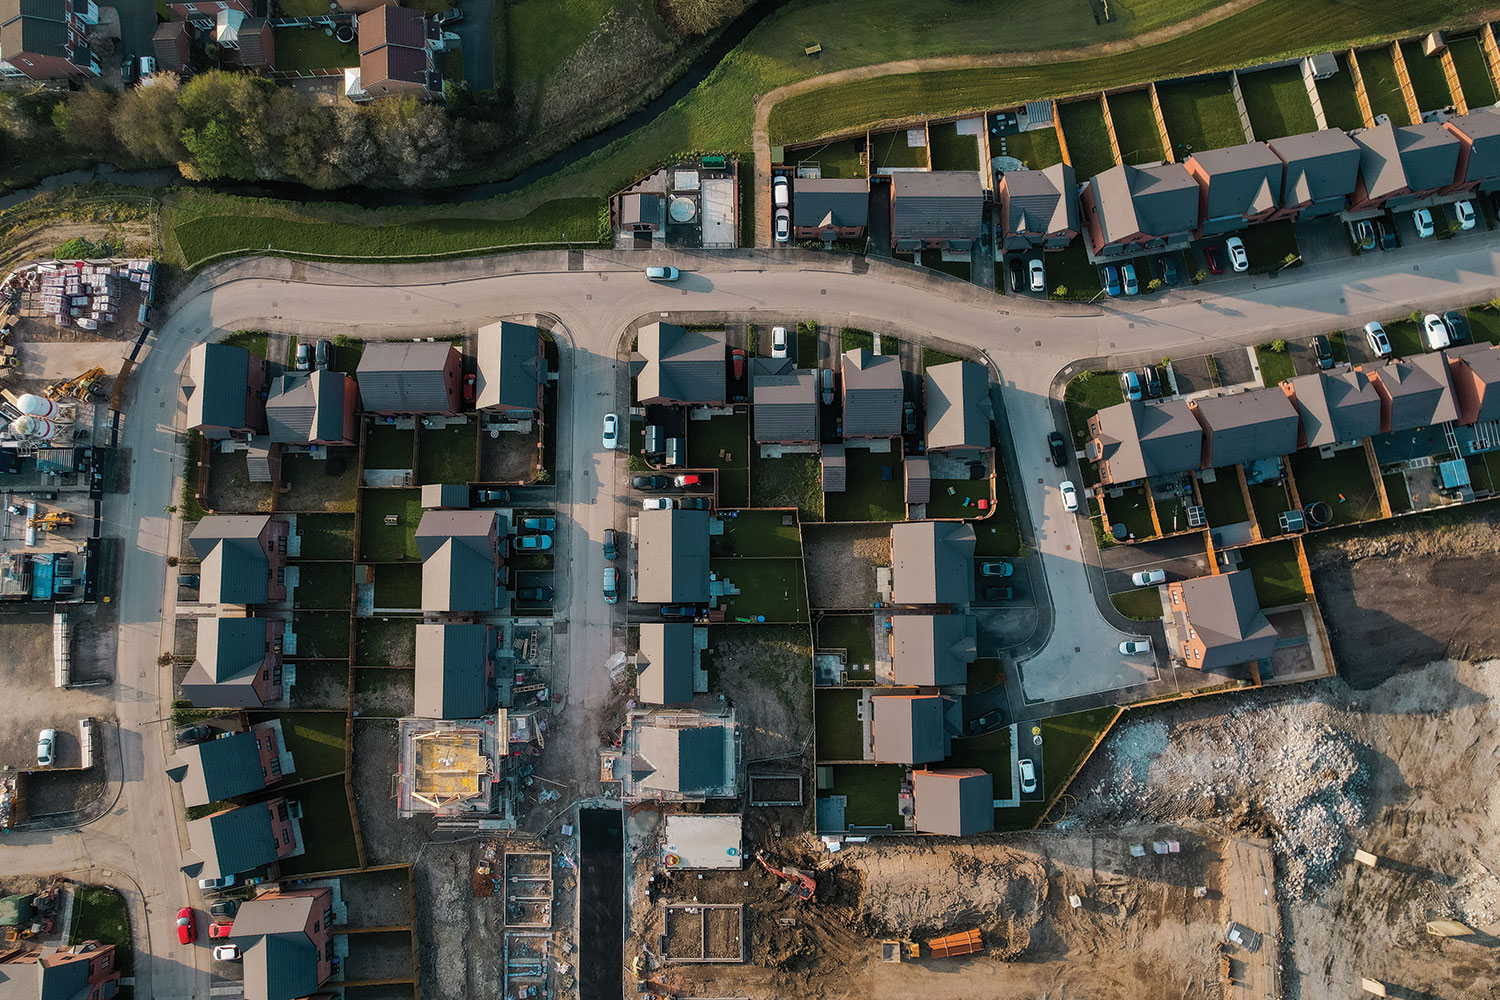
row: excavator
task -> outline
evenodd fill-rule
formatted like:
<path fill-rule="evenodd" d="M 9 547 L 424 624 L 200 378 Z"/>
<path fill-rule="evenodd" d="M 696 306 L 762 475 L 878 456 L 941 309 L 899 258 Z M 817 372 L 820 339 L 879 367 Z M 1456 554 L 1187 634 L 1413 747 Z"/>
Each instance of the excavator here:
<path fill-rule="evenodd" d="M 764 855 L 757 854 L 757 860 L 769 873 L 787 883 L 798 899 L 805 902 L 813 900 L 816 890 L 816 883 L 812 874 L 798 869 L 787 867 L 779 867 L 766 860 Z"/>
<path fill-rule="evenodd" d="M 73 513 L 66 511 L 58 511 L 54 510 L 30 519 L 31 527 L 46 531 L 53 531 L 63 527 L 69 527 L 75 525 L 75 517 Z"/>
<path fill-rule="evenodd" d="M 70 397 L 75 397 L 81 401 L 87 401 L 98 387 L 100 381 L 106 373 L 104 368 L 96 366 L 86 372 L 73 378 L 47 386 L 43 391 L 45 397 L 53 400 Z"/>

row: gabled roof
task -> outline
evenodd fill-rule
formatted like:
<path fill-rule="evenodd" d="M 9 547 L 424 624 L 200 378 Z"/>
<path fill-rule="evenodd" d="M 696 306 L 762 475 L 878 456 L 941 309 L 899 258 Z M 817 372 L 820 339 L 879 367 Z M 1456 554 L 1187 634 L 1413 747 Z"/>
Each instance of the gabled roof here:
<path fill-rule="evenodd" d="M 1465 423 L 1500 419 L 1500 353 L 1489 344 L 1479 343 L 1462 346 L 1445 352 L 1450 361 L 1450 371 L 1460 411 L 1460 421 Z"/>
<path fill-rule="evenodd" d="M 732 739 L 732 730 L 723 726 L 702 726 L 683 728 L 667 728 L 647 725 L 639 733 L 638 756 L 648 763 L 651 773 L 639 782 L 642 787 L 691 795 L 705 793 L 732 783 L 733 776 L 725 773 L 726 741 Z"/>
<path fill-rule="evenodd" d="M 892 617 L 892 653 L 895 683 L 903 685 L 928 686 L 962 685 L 967 679 L 967 667 L 977 657 L 976 624 L 974 616 L 955 614 L 929 615 L 899 614 Z"/>
<path fill-rule="evenodd" d="M 842 361 L 843 431 L 844 437 L 892 437 L 901 434 L 903 394 L 903 384 L 899 358 L 892 355 L 876 355 L 867 349 L 862 348 L 844 353 Z"/>
<path fill-rule="evenodd" d="M 694 649 L 694 626 L 688 622 L 645 622 L 640 627 L 637 667 L 637 693 L 642 702 L 653 705 L 671 705 L 691 702 L 693 697 Z"/>
<path fill-rule="evenodd" d="M 1189 403 L 1197 417 L 1205 435 L 1205 466 L 1227 466 L 1260 459 L 1287 455 L 1297 450 L 1298 412 L 1279 388 L 1249 390 L 1233 394 L 1201 397 Z"/>
<path fill-rule="evenodd" d="M 0 1000 L 83 1000 L 91 994 L 88 982 L 90 963 L 78 961 L 55 963 L 37 961 L 33 962 L 0 962 Z"/>
<path fill-rule="evenodd" d="M 864 179 L 809 178 L 796 180 L 793 204 L 793 226 L 798 227 L 864 227 L 868 224 L 869 201 L 870 195 L 868 181 Z"/>
<path fill-rule="evenodd" d="M 637 576 L 638 600 L 647 603 L 706 602 L 709 595 L 709 553 L 708 514 L 705 510 L 643 510 L 639 515 Z"/>
<path fill-rule="evenodd" d="M 1006 215 L 1002 222 L 1005 232 L 1038 235 L 1078 230 L 1076 178 L 1073 168 L 1069 164 L 1058 163 L 1041 170 L 1006 171 L 1000 178 L 1000 196 L 1006 207 Z"/>
<path fill-rule="evenodd" d="M 257 676 L 266 667 L 267 621 L 262 618 L 225 618 L 206 616 L 197 618 L 196 657 L 182 681 L 183 695 L 196 706 L 230 708 L 260 707 L 262 702 L 253 685 Z"/>
<path fill-rule="evenodd" d="M 249 806 L 234 808 L 186 823 L 191 847 L 183 856 L 182 870 L 194 879 L 210 879 L 243 873 L 277 860 L 277 845 L 272 833 L 270 803 L 257 803 Z"/>
<path fill-rule="evenodd" d="M 754 374 L 752 380 L 753 418 L 755 441 L 760 442 L 793 442 L 816 441 L 818 437 L 818 371 L 802 369 L 779 374 Z"/>
<path fill-rule="evenodd" d="M 268 598 L 270 563 L 259 539 L 271 519 L 268 515 L 210 515 L 199 521 L 190 538 L 190 545 L 200 560 L 200 602 L 207 604 L 265 604 Z"/>
<path fill-rule="evenodd" d="M 1431 190 L 1448 186 L 1455 182 L 1461 142 L 1454 134 L 1438 122 L 1424 122 L 1396 128 L 1397 145 L 1408 186 L 1414 191 Z"/>
<path fill-rule="evenodd" d="M 423 562 L 422 611 L 494 611 L 497 606 L 497 578 L 498 556 L 490 535 L 498 533 L 497 514 L 495 510 L 427 510 L 423 515 L 415 533 L 415 542 Z"/>
<path fill-rule="evenodd" d="M 422 343 L 378 341 L 366 345 L 356 372 L 363 408 L 368 411 L 392 413 L 440 413 L 450 410 L 446 372 L 450 358 L 457 355 L 457 349 L 447 342 Z"/>
<path fill-rule="evenodd" d="M 1391 360 L 1382 365 L 1369 368 L 1368 373 L 1381 397 L 1388 401 L 1391 432 L 1409 430 L 1457 420 L 1458 416 L 1448 367 L 1441 353 L 1419 355 L 1405 360 Z"/>
<path fill-rule="evenodd" d="M 477 336 L 476 408 L 535 409 L 538 404 L 538 389 L 546 380 L 545 364 L 542 359 L 540 331 L 534 326 L 502 321 L 479 328 Z"/>
<path fill-rule="evenodd" d="M 636 192 L 626 194 L 621 197 L 621 225 L 632 226 L 639 224 L 647 224 L 657 226 L 663 225 L 665 220 L 665 203 L 662 194 L 654 192 Z"/>
<path fill-rule="evenodd" d="M 894 202 L 891 234 L 893 239 L 977 239 L 982 234 L 984 194 L 977 171 L 915 171 L 892 174 Z"/>
<path fill-rule="evenodd" d="M 257 744 L 258 734 L 253 731 L 246 731 L 179 748 L 169 760 L 167 775 L 182 788 L 185 806 L 191 807 L 204 805 L 261 790 L 265 787 L 265 777 Z"/>
<path fill-rule="evenodd" d="M 1182 164 L 1164 164 L 1151 167 L 1117 165 L 1097 175 L 1090 181 L 1103 242 L 1109 243 L 1138 234 L 1160 237 L 1191 231 L 1197 227 L 1199 191 L 1197 182 Z"/>
<path fill-rule="evenodd" d="M 958 361 L 928 367 L 925 373 L 926 443 L 928 450 L 967 448 L 984 449 L 991 445 L 990 428 L 993 412 L 988 383 L 988 374 L 984 367 L 974 362 Z"/>
<path fill-rule="evenodd" d="M 1269 140 L 1266 144 L 1284 161 L 1285 169 L 1280 203 L 1282 208 L 1290 208 L 1334 198 L 1344 199 L 1354 192 L 1359 172 L 1361 149 L 1345 132 L 1335 129 L 1324 129 L 1318 131 Z"/>
<path fill-rule="evenodd" d="M 187 424 L 191 429 L 206 426 L 239 429 L 264 430 L 264 425 L 254 429 L 247 424 L 248 403 L 252 393 L 261 387 L 249 385 L 250 352 L 245 348 L 232 345 L 204 343 L 196 346 L 189 352 L 187 376 L 183 389 L 187 397 Z M 185 29 L 187 22 L 168 22 L 163 28 L 179 25 Z"/>
<path fill-rule="evenodd" d="M 56 56 L 72 59 L 68 46 L 70 33 L 67 21 L 67 7 L 63 0 L 0 0 L 0 58 L 9 58 L 26 53 L 45 56 Z"/>
<path fill-rule="evenodd" d="M 1158 404 L 1148 404 L 1142 401 L 1126 401 L 1098 411 L 1100 459 L 1106 463 L 1109 482 L 1123 483 L 1138 479 L 1180 473 L 1201 467 L 1203 429 L 1184 400 L 1170 399 Z"/>
<path fill-rule="evenodd" d="M 1202 172 L 1206 189 L 1206 198 L 1202 214 L 1204 224 L 1213 219 L 1250 216 L 1268 212 L 1279 206 L 1284 166 L 1279 158 L 1264 142 L 1251 142 L 1240 145 L 1193 153 L 1190 159 Z"/>
<path fill-rule="evenodd" d="M 233 921 L 230 940 L 241 947 L 246 1000 L 296 1000 L 316 992 L 320 982 L 320 956 L 317 947 L 305 932 L 315 908 L 327 904 L 320 891 L 303 891 L 283 895 L 279 892 L 264 895 L 242 904 Z"/>
<path fill-rule="evenodd" d="M 1467 139 L 1472 145 L 1470 157 L 1463 177 L 1458 180 L 1470 183 L 1500 178 L 1500 110 L 1493 107 L 1472 108 L 1468 114 L 1451 117 L 1446 124 L 1449 129 Z"/>
<path fill-rule="evenodd" d="M 270 440 L 277 443 L 305 444 L 315 441 L 337 441 L 345 439 L 344 414 L 345 393 L 348 377 L 343 373 L 326 369 L 317 369 L 310 372 L 284 372 L 272 380 L 266 409 Z"/>
<path fill-rule="evenodd" d="M 1355 441 L 1379 434 L 1381 410 L 1380 398 L 1364 373 L 1356 371 L 1318 372 L 1283 381 L 1282 386 L 1290 388 L 1292 401 L 1298 411 L 1303 447 L 1320 447 L 1343 441 Z"/>
<path fill-rule="evenodd" d="M 954 836 L 965 836 L 994 830 L 994 795 L 992 774 L 977 768 L 933 770 L 919 769 L 913 772 L 913 801 L 916 827 L 919 832 Z"/>
<path fill-rule="evenodd" d="M 1255 591 L 1252 573 L 1245 570 L 1232 572 L 1184 581 L 1182 585 L 1185 613 L 1188 623 L 1205 645 L 1203 661 L 1196 665 L 1206 669 L 1229 666 L 1270 657 L 1278 635 L 1261 609 Z"/>
<path fill-rule="evenodd" d="M 637 349 L 647 362 L 637 378 L 637 397 L 642 402 L 657 400 L 684 403 L 719 402 L 726 398 L 726 350 L 724 334 L 688 330 L 671 324 L 655 323 L 640 328 Z"/>
<path fill-rule="evenodd" d="M 474 719 L 486 714 L 491 704 L 488 666 L 495 641 L 492 627 L 483 624 L 461 623 L 424 623 L 416 625 L 414 714 L 418 717 L 440 719 Z"/>
<path fill-rule="evenodd" d="M 892 763 L 919 764 L 943 760 L 950 752 L 955 719 L 950 719 L 958 705 L 957 699 L 938 695 L 875 695 L 872 699 L 872 714 L 873 753 L 876 761 Z"/>
<path fill-rule="evenodd" d="M 274 43 L 271 25 L 267 19 L 262 17 L 246 17 L 240 25 L 237 34 L 237 60 L 240 66 L 247 68 L 271 68 L 273 61 Z"/>
<path fill-rule="evenodd" d="M 973 527 L 963 522 L 941 521 L 896 522 L 891 529 L 893 568 L 893 601 L 905 605 L 948 604 L 965 604 L 973 600 L 974 588 L 973 559 L 976 537 Z"/>
<path fill-rule="evenodd" d="M 1348 134 L 1360 149 L 1360 173 L 1368 200 L 1378 200 L 1400 192 L 1408 187 L 1395 128 L 1388 122 L 1371 128 L 1359 129 Z"/>

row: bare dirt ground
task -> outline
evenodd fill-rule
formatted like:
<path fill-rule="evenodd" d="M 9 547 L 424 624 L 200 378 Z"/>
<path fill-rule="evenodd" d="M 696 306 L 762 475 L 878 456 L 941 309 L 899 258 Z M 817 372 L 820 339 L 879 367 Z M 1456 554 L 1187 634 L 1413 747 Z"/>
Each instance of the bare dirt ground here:
<path fill-rule="evenodd" d="M 204 498 L 204 509 L 222 513 L 233 512 L 271 512 L 271 484 L 250 482 L 248 478 L 247 457 L 244 451 L 228 454 L 215 454 L 210 463 L 208 482 Z"/>
<path fill-rule="evenodd" d="M 813 609 L 868 609 L 878 596 L 876 589 L 876 567 L 891 565 L 889 525 L 875 524 L 863 525 L 818 524 L 803 526 L 803 544 L 810 603 Z"/>
<path fill-rule="evenodd" d="M 710 629 L 710 692 L 724 695 L 736 710 L 743 738 L 743 757 L 747 761 L 801 754 L 811 738 L 812 704 L 812 657 L 809 629 L 804 626 L 767 627 L 727 625 Z"/>
<path fill-rule="evenodd" d="M 410 933 L 405 931 L 386 931 L 348 934 L 349 954 L 345 962 L 345 976 L 351 980 L 373 980 L 403 978 L 413 975 L 413 953 Z"/>
<path fill-rule="evenodd" d="M 397 723 L 393 720 L 368 720 L 359 717 L 354 724 L 353 779 L 356 806 L 368 862 L 373 865 L 410 862 L 431 833 L 435 823 L 431 817 L 414 817 L 406 821 L 397 816 L 392 784 L 399 765 Z"/>
<path fill-rule="evenodd" d="M 105 723 L 115 718 L 107 687 L 60 689 L 54 687 L 52 618 L 48 614 L 10 617 L 0 627 L 0 648 L 6 652 L 0 659 L 0 682 L 5 698 L 4 726 L 0 728 L 0 766 L 24 770 L 35 767 L 37 738 L 42 729 L 55 728 L 58 734 L 57 767 L 77 767 L 80 763 L 79 720 L 87 716 Z M 93 624 L 96 617 L 106 612 L 81 607 L 68 613 L 74 623 L 73 666 L 75 680 L 111 676 L 114 650 L 113 629 Z M 53 802 L 44 810 L 40 801 L 34 800 L 28 811 L 34 816 L 44 811 L 57 811 Z M 31 795 L 39 795 L 46 781 L 35 781 L 28 786 Z"/>
<path fill-rule="evenodd" d="M 518 484 L 531 482 L 535 477 L 539 468 L 539 431 L 534 429 L 531 433 L 503 432 L 494 437 L 483 433 L 480 438 L 480 481 L 489 483 Z"/>
<path fill-rule="evenodd" d="M 348 927 L 355 928 L 408 925 L 413 919 L 408 894 L 409 869 L 394 869 L 340 877 L 340 892 L 348 913 Z M 365 829 L 367 848 L 369 836 Z"/>
<path fill-rule="evenodd" d="M 354 703 L 356 712 L 362 717 L 395 719 L 410 715 L 414 708 L 414 672 L 410 669 L 362 667 L 355 671 L 355 688 Z"/>

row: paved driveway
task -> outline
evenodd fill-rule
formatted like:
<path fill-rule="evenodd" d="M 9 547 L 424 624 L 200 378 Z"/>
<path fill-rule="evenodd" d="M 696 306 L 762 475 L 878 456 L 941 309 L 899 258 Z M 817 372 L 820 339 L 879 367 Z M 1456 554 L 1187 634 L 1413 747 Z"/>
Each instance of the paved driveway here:
<path fill-rule="evenodd" d="M 464 18 L 456 25 L 450 25 L 447 30 L 457 34 L 462 41 L 462 60 L 464 76 L 472 91 L 477 92 L 495 87 L 493 21 L 493 5 L 491 0 L 461 0 L 458 9 L 463 10 Z"/>

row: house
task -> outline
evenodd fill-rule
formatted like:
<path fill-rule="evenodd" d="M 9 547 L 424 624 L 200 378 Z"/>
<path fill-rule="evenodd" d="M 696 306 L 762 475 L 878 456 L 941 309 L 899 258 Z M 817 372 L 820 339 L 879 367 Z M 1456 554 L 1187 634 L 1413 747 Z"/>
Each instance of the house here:
<path fill-rule="evenodd" d="M 1251 571 L 1241 570 L 1167 584 L 1170 615 L 1167 636 L 1174 657 L 1183 665 L 1200 669 L 1217 669 L 1270 658 L 1278 635 L 1259 606 Z"/>
<path fill-rule="evenodd" d="M 462 409 L 462 358 L 455 346 L 445 342 L 402 342 L 378 341 L 366 345 L 355 374 L 363 411 L 377 414 L 428 414 L 455 415 Z"/>
<path fill-rule="evenodd" d="M 627 797 L 682 801 L 734 797 L 738 788 L 739 747 L 732 716 L 679 712 L 673 714 L 671 723 L 657 716 L 638 716 L 628 735 L 627 743 L 629 775 L 625 784 Z"/>
<path fill-rule="evenodd" d="M 0 77 L 40 80 L 98 76 L 101 71 L 99 62 L 87 41 L 90 30 L 99 22 L 99 7 L 93 0 L 0 0 Z"/>
<path fill-rule="evenodd" d="M 115 946 L 90 939 L 69 946 L 55 948 L 51 953 L 12 947 L 0 953 L 0 999 L 9 1000 L 109 1000 L 117 995 L 121 976 L 116 960 Z"/>
<path fill-rule="evenodd" d="M 215 32 L 217 16 L 222 11 L 236 11 L 246 17 L 255 15 L 253 0 L 194 0 L 194 2 L 172 2 L 168 4 L 173 20 L 184 20 L 201 32 Z"/>
<path fill-rule="evenodd" d="M 312 995 L 332 976 L 334 953 L 332 926 L 334 921 L 333 890 L 328 885 L 297 889 L 274 889 L 242 904 L 233 920 L 229 941 L 240 947 L 244 1000 L 294 1000 Z"/>
<path fill-rule="evenodd" d="M 414 716 L 422 718 L 441 719 L 477 719 L 489 712 L 496 702 L 493 680 L 496 635 L 493 627 L 485 624 L 444 622 L 416 624 Z"/>
<path fill-rule="evenodd" d="M 266 395 L 269 387 L 267 361 L 242 347 L 225 344 L 198 344 L 189 352 L 187 371 L 183 386 L 187 409 L 187 425 L 211 440 L 244 439 L 253 434 L 265 434 L 267 430 Z M 177 27 L 187 31 L 184 22 L 168 22 L 160 28 Z"/>
<path fill-rule="evenodd" d="M 1080 195 L 1081 218 L 1091 251 L 1096 256 L 1106 257 L 1137 254 L 1143 251 L 1162 248 L 1172 241 L 1187 241 L 1198 227 L 1199 184 L 1182 164 L 1163 164 L 1150 167 L 1117 165 L 1095 176 L 1083 185 Z"/>
<path fill-rule="evenodd" d="M 175 20 L 161 23 L 157 27 L 152 39 L 152 52 L 159 70 L 183 73 L 190 67 L 191 52 L 192 28 L 188 21 Z"/>
<path fill-rule="evenodd" d="M 275 68 L 274 34 L 270 21 L 263 17 L 251 17 L 236 9 L 218 10 L 215 18 L 214 37 L 224 54 L 225 61 L 249 70 L 270 70 Z"/>
<path fill-rule="evenodd" d="M 634 233 L 656 233 L 664 229 L 665 221 L 665 200 L 662 194 L 654 192 L 637 192 L 621 195 L 619 227 Z"/>
<path fill-rule="evenodd" d="M 1500 109 L 1493 107 L 1471 109 L 1467 114 L 1450 117 L 1443 125 L 1461 141 L 1455 181 L 1444 193 L 1451 193 L 1479 191 L 1488 192 L 1500 189 Z"/>
<path fill-rule="evenodd" d="M 1233 465 L 1260 459 L 1287 455 L 1296 450 L 1299 426 L 1297 410 L 1278 387 L 1202 397 L 1187 403 L 1203 430 L 1202 469 Z"/>
<path fill-rule="evenodd" d="M 1079 223 L 1076 176 L 1070 164 L 1059 163 L 1041 170 L 1007 171 L 1001 174 L 996 193 L 999 209 L 1002 249 L 1008 252 L 1032 249 L 1057 250 L 1066 248 L 1079 235 Z"/>
<path fill-rule="evenodd" d="M 327 369 L 317 369 L 309 372 L 283 372 L 272 379 L 266 405 L 266 413 L 270 442 L 281 444 L 337 446 L 356 444 L 357 426 L 354 416 L 358 392 L 356 382 L 343 373 Z"/>
<path fill-rule="evenodd" d="M 1361 440 L 1380 433 L 1382 407 L 1380 398 L 1364 371 L 1322 371 L 1282 381 L 1279 386 L 1298 412 L 1299 430 L 1297 443 L 1299 448 L 1320 447 Z"/>
<path fill-rule="evenodd" d="M 638 699 L 646 705 L 672 705 L 690 703 L 693 697 L 693 682 L 698 656 L 695 646 L 695 627 L 689 622 L 645 622 L 639 626 L 639 652 L 637 657 L 636 682 Z"/>
<path fill-rule="evenodd" d="M 1490 344 L 1476 343 L 1450 349 L 1446 352 L 1456 405 L 1459 412 L 1458 423 L 1468 425 L 1481 421 L 1500 420 L 1500 356 Z"/>
<path fill-rule="evenodd" d="M 1088 422 L 1090 437 L 1086 445 L 1086 454 L 1097 466 L 1103 485 L 1124 485 L 1141 479 L 1178 474 L 1201 467 L 1203 431 L 1187 402 L 1170 398 L 1156 405 L 1140 401 L 1126 401 L 1098 411 Z"/>
<path fill-rule="evenodd" d="M 1248 225 L 1268 220 L 1278 209 L 1282 192 L 1284 166 L 1280 158 L 1264 142 L 1252 142 L 1225 148 L 1195 152 L 1183 164 L 1199 185 L 1198 237 L 1238 231 Z"/>
<path fill-rule="evenodd" d="M 643 603 L 706 603 L 709 598 L 709 535 L 707 510 L 643 510 L 638 517 L 636 534 L 637 556 L 636 600 Z"/>
<path fill-rule="evenodd" d="M 976 621 L 972 615 L 960 614 L 921 615 L 915 614 L 896 614 L 891 618 L 890 650 L 894 667 L 895 684 L 913 686 L 941 686 L 960 685 L 966 683 L 968 667 L 977 658 Z"/>
<path fill-rule="evenodd" d="M 951 737 L 961 732 L 961 701 L 955 697 L 929 694 L 925 695 L 875 695 L 870 700 L 872 717 L 870 727 L 872 735 L 874 760 L 885 763 L 920 764 L 944 760 L 951 751 Z"/>
<path fill-rule="evenodd" d="M 1283 178 L 1278 207 L 1272 219 L 1309 219 L 1327 216 L 1343 211 L 1358 182 L 1361 149 L 1345 132 L 1335 129 L 1323 130 L 1268 140 L 1266 145 L 1283 163 Z"/>
<path fill-rule="evenodd" d="M 915 171 L 891 174 L 892 219 L 891 224 L 891 245 L 896 252 L 909 253 L 926 248 L 966 252 L 981 237 L 984 227 L 984 193 L 978 173 L 974 171 Z"/>
<path fill-rule="evenodd" d="M 925 373 L 926 448 L 929 453 L 936 452 L 963 457 L 988 450 L 991 445 L 991 425 L 993 410 L 987 371 L 983 365 L 966 360 L 930 366 Z"/>
<path fill-rule="evenodd" d="M 428 510 L 423 514 L 415 533 L 415 542 L 422 561 L 422 611 L 427 612 L 445 612 L 454 613 L 493 612 L 503 607 L 499 551 L 500 517 L 495 510 Z"/>
<path fill-rule="evenodd" d="M 877 355 L 868 349 L 861 348 L 844 353 L 841 365 L 843 436 L 846 441 L 853 439 L 887 439 L 902 434 L 903 384 L 899 358 L 893 355 Z"/>
<path fill-rule="evenodd" d="M 167 775 L 182 788 L 185 807 L 192 808 L 257 792 L 276 784 L 295 771 L 293 759 L 286 747 L 279 718 L 252 725 L 251 730 L 221 736 L 177 749 L 169 760 Z"/>
<path fill-rule="evenodd" d="M 1459 137 L 1439 123 L 1420 123 L 1408 126 L 1394 126 L 1388 122 L 1376 126 L 1351 132 L 1350 137 L 1360 148 L 1360 178 L 1349 204 L 1349 211 L 1402 208 L 1453 186 L 1456 180 L 1461 143 Z"/>
<path fill-rule="evenodd" d="M 816 443 L 819 439 L 819 370 L 789 369 L 775 374 L 759 370 L 752 364 L 751 380 L 754 439 L 759 443 Z"/>
<path fill-rule="evenodd" d="M 381 5 L 360 13 L 358 19 L 359 67 L 345 72 L 345 93 L 353 101 L 364 101 L 387 97 L 413 97 L 424 100 L 440 100 L 443 96 L 443 82 L 436 55 L 442 32 L 421 10 L 393 5 Z"/>
<path fill-rule="evenodd" d="M 479 328 L 477 335 L 476 409 L 496 414 L 508 420 L 527 420 L 540 417 L 544 411 L 544 388 L 548 374 L 541 333 L 536 327 L 507 321 L 501 321 Z"/>
<path fill-rule="evenodd" d="M 339 9 L 348 13 L 361 14 L 380 6 L 397 4 L 397 0 L 337 0 Z"/>
<path fill-rule="evenodd" d="M 283 700 L 282 658 L 277 641 L 285 628 L 285 623 L 271 618 L 205 616 L 197 618 L 196 655 L 181 684 L 183 696 L 197 708 L 260 708 Z"/>
<path fill-rule="evenodd" d="M 719 404 L 725 402 L 727 391 L 727 353 L 725 337 L 722 332 L 690 331 L 672 324 L 654 323 L 641 328 L 637 337 L 639 361 L 633 360 L 633 369 L 637 367 L 637 398 L 641 404 Z"/>
<path fill-rule="evenodd" d="M 286 597 L 285 571 L 288 523 L 275 515 L 210 515 L 201 519 L 193 529 L 189 544 L 200 561 L 200 602 L 204 604 L 263 605 L 284 601 Z"/>
<path fill-rule="evenodd" d="M 856 240 L 864 237 L 868 223 L 870 192 L 868 181 L 858 178 L 806 178 L 796 180 L 792 211 L 793 236 L 798 240 Z"/>
<path fill-rule="evenodd" d="M 965 836 L 992 831 L 994 827 L 994 795 L 992 774 L 977 768 L 918 769 L 913 772 L 912 778 L 915 827 L 919 832 L 952 836 Z"/>
<path fill-rule="evenodd" d="M 976 538 L 973 527 L 963 522 L 941 521 L 896 522 L 891 529 L 892 557 L 892 600 L 899 605 L 965 604 L 973 600 L 975 582 L 973 560 Z"/>
<path fill-rule="evenodd" d="M 1406 360 L 1391 359 L 1380 365 L 1364 368 L 1379 397 L 1381 405 L 1381 433 L 1388 433 L 1426 427 L 1446 422 L 1456 422 L 1459 416 L 1448 364 L 1441 353 L 1420 355 Z"/>
<path fill-rule="evenodd" d="M 302 853 L 304 849 L 299 821 L 286 799 L 277 797 L 259 803 L 226 809 L 186 823 L 190 848 L 183 856 L 182 871 L 194 879 L 202 880 L 235 877 Z"/>

